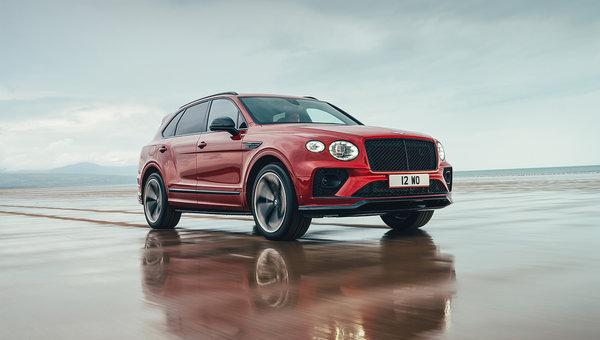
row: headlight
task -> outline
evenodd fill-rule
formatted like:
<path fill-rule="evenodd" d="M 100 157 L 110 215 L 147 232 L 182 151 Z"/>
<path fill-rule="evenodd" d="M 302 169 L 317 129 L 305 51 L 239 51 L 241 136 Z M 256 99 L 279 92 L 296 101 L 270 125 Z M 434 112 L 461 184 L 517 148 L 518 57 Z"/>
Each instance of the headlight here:
<path fill-rule="evenodd" d="M 445 152 L 443 147 L 441 143 L 439 142 L 437 142 L 438 153 L 439 157 L 440 160 L 443 161 L 445 160 Z"/>
<path fill-rule="evenodd" d="M 323 142 L 316 140 L 311 140 L 305 144 L 306 149 L 311 152 L 316 153 L 323 152 L 321 151 L 325 150 L 325 145 Z"/>
<path fill-rule="evenodd" d="M 357 146 L 350 142 L 346 141 L 336 141 L 331 143 L 329 149 L 331 155 L 335 158 L 339 160 L 345 161 L 349 161 L 354 159 L 358 156 L 359 152 Z"/>

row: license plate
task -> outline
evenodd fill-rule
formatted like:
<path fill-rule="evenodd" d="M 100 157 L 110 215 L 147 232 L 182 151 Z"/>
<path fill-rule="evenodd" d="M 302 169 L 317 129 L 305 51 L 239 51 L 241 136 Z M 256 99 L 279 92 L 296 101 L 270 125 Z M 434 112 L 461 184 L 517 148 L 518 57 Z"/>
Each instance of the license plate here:
<path fill-rule="evenodd" d="M 389 188 L 402 187 L 429 187 L 429 174 L 409 174 L 407 175 L 389 175 Z"/>

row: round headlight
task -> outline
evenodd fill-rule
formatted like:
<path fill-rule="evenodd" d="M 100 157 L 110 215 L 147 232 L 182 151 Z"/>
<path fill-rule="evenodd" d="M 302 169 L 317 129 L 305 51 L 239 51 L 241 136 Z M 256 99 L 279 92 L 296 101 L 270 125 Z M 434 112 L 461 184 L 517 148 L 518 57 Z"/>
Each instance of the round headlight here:
<path fill-rule="evenodd" d="M 323 152 L 321 151 L 325 150 L 325 145 L 323 142 L 316 140 L 311 140 L 305 144 L 306 149 L 311 152 L 316 153 Z"/>
<path fill-rule="evenodd" d="M 331 143 L 329 149 L 331 155 L 335 158 L 339 160 L 345 161 L 349 161 L 354 159 L 358 156 L 359 152 L 357 146 L 350 142 L 346 141 L 336 141 Z"/>
<path fill-rule="evenodd" d="M 438 153 L 439 157 L 440 160 L 443 161 L 445 160 L 445 152 L 443 147 L 441 143 L 439 142 L 437 142 Z"/>

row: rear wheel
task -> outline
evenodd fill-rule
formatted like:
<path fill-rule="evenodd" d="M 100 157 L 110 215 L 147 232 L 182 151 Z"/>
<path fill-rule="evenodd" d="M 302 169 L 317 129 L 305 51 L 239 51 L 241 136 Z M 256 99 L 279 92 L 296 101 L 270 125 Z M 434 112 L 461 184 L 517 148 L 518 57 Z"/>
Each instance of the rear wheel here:
<path fill-rule="evenodd" d="M 275 240 L 294 240 L 304 235 L 310 225 L 311 219 L 302 215 L 298 210 L 297 200 L 293 184 L 290 177 L 284 169 L 279 164 L 269 164 L 262 169 L 257 176 L 253 186 L 252 199 L 252 210 L 257 228 L 258 232 L 268 239 Z"/>
<path fill-rule="evenodd" d="M 390 213 L 381 215 L 381 219 L 391 228 L 395 230 L 414 230 L 419 228 L 427 224 L 433 215 L 434 211 L 430 210 L 428 211 L 407 212 L 399 213 Z"/>
<path fill-rule="evenodd" d="M 147 179 L 144 186 L 143 204 L 145 216 L 148 224 L 155 229 L 173 229 L 178 223 L 182 214 L 176 211 L 169 205 L 164 183 L 161 177 L 158 173 L 152 173 Z"/>

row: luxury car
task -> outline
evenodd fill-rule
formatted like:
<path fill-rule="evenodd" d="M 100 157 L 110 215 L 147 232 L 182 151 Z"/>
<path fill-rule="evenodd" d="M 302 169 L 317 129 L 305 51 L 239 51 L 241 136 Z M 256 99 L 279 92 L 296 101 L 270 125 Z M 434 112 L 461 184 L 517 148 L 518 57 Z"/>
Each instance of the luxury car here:
<path fill-rule="evenodd" d="M 452 204 L 452 166 L 447 162 L 442 144 L 428 135 L 396 129 L 365 126 L 361 122 L 333 104 L 310 97 L 246 94 L 224 92 L 199 99 L 184 105 L 164 118 L 158 131 L 150 143 L 141 148 L 138 175 L 138 200 L 143 204 L 146 220 L 153 229 L 172 229 L 177 225 L 183 212 L 234 214 L 252 214 L 259 233 L 271 240 L 294 240 L 305 235 L 313 217 L 369 215 L 380 215 L 384 223 L 394 229 L 414 229 L 422 227 L 430 220 L 435 210 Z"/>

